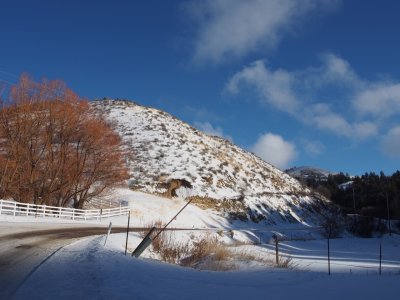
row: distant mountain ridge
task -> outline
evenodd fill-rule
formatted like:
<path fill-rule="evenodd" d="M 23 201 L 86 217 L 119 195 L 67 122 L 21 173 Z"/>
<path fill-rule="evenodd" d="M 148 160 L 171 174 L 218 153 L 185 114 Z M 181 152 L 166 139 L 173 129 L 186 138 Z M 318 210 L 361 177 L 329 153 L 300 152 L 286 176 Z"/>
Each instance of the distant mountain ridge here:
<path fill-rule="evenodd" d="M 330 203 L 322 196 L 306 188 L 295 179 L 254 155 L 221 138 L 208 135 L 179 120 L 165 112 L 152 108 L 145 107 L 126 100 L 104 100 L 90 102 L 96 113 L 102 113 L 111 122 L 122 139 L 125 147 L 133 153 L 126 159 L 130 172 L 130 187 L 135 190 L 170 196 L 179 196 L 192 199 L 193 203 L 205 209 L 212 209 L 231 220 L 262 222 L 266 224 L 291 223 L 319 224 L 332 213 Z"/>
<path fill-rule="evenodd" d="M 295 167 L 285 170 L 286 173 L 293 177 L 297 179 L 302 180 L 312 179 L 316 181 L 325 181 L 327 180 L 329 175 L 333 175 L 337 174 L 337 173 L 329 171 L 319 168 L 308 166 L 303 166 L 299 167 Z"/>

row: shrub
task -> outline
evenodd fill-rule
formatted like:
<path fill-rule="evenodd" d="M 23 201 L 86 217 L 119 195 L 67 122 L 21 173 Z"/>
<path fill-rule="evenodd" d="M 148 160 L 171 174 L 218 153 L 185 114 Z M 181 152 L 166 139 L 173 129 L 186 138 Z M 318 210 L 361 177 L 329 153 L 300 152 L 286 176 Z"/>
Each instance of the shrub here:
<path fill-rule="evenodd" d="M 333 217 L 329 217 L 321 224 L 322 228 L 322 233 L 324 237 L 329 238 L 336 238 L 340 236 L 340 235 L 343 231 L 343 225 L 339 223 L 338 219 Z"/>
<path fill-rule="evenodd" d="M 371 237 L 374 229 L 374 221 L 372 217 L 362 216 L 356 216 L 353 218 L 348 223 L 348 230 L 352 233 L 357 236 L 368 238 Z"/>

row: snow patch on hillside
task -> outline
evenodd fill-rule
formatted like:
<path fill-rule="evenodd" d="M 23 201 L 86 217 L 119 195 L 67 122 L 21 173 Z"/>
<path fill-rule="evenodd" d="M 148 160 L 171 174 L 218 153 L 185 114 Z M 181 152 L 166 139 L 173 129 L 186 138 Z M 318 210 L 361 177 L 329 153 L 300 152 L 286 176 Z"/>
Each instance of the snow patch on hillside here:
<path fill-rule="evenodd" d="M 92 101 L 95 111 L 102 112 L 113 125 L 122 138 L 124 145 L 132 154 L 127 160 L 131 175 L 130 186 L 134 189 L 151 193 L 166 193 L 170 180 L 183 180 L 189 183 L 191 187 L 181 187 L 176 190 L 176 195 L 185 198 L 197 197 L 193 203 L 204 208 L 208 207 L 219 211 L 220 215 L 231 220 L 249 220 L 267 225 L 282 223 L 320 224 L 325 217 L 330 214 L 329 205 L 322 196 L 313 193 L 302 185 L 295 179 L 252 154 L 238 147 L 229 141 L 203 133 L 183 122 L 160 110 L 141 106 L 131 102 L 119 100 Z"/>

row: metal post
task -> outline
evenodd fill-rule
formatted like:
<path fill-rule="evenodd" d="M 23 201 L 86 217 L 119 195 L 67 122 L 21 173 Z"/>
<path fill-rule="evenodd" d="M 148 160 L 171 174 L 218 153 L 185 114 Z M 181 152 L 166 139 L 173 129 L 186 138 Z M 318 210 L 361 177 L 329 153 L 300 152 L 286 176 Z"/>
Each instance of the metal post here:
<path fill-rule="evenodd" d="M 330 262 L 330 238 L 328 235 L 328 274 L 331 275 Z"/>
<path fill-rule="evenodd" d="M 380 248 L 379 263 L 379 275 L 381 275 L 382 269 L 382 242 L 380 242 Z"/>
<path fill-rule="evenodd" d="M 106 243 L 109 236 L 111 232 L 112 224 L 112 222 L 110 222 L 109 227 L 107 233 L 106 240 L 105 238 L 104 246 L 106 246 Z"/>
<path fill-rule="evenodd" d="M 135 256 L 137 259 L 145 249 L 150 245 L 153 240 L 151 237 L 152 233 L 156 230 L 156 227 L 152 227 L 145 237 L 142 241 L 132 253 L 131 256 Z"/>
<path fill-rule="evenodd" d="M 130 215 L 129 213 L 128 218 L 127 231 L 126 236 L 126 240 L 125 253 L 125 257 L 127 253 L 128 238 L 130 223 Z"/>

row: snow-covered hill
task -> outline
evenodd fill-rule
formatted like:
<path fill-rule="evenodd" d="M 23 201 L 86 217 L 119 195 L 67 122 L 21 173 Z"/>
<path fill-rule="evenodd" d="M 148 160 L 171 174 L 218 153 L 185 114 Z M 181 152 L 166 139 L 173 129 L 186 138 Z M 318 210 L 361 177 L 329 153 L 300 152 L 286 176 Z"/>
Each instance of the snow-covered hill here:
<path fill-rule="evenodd" d="M 97 112 L 101 112 L 112 123 L 122 139 L 126 148 L 131 151 L 131 155 L 126 159 L 131 173 L 130 187 L 135 190 L 170 196 L 176 195 L 188 199 L 193 199 L 193 203 L 202 208 L 218 211 L 220 215 L 231 220 L 262 222 L 266 224 L 290 223 L 319 224 L 331 213 L 329 201 L 305 188 L 295 179 L 264 161 L 258 157 L 221 138 L 207 135 L 163 111 L 138 105 L 132 102 L 121 100 L 92 101 L 92 106 Z"/>
<path fill-rule="evenodd" d="M 325 181 L 327 180 L 329 175 L 333 175 L 337 173 L 314 167 L 308 166 L 303 166 L 301 167 L 294 167 L 287 170 L 285 172 L 291 176 L 298 179 L 305 179 L 303 180 L 312 179 L 318 181 Z"/>

